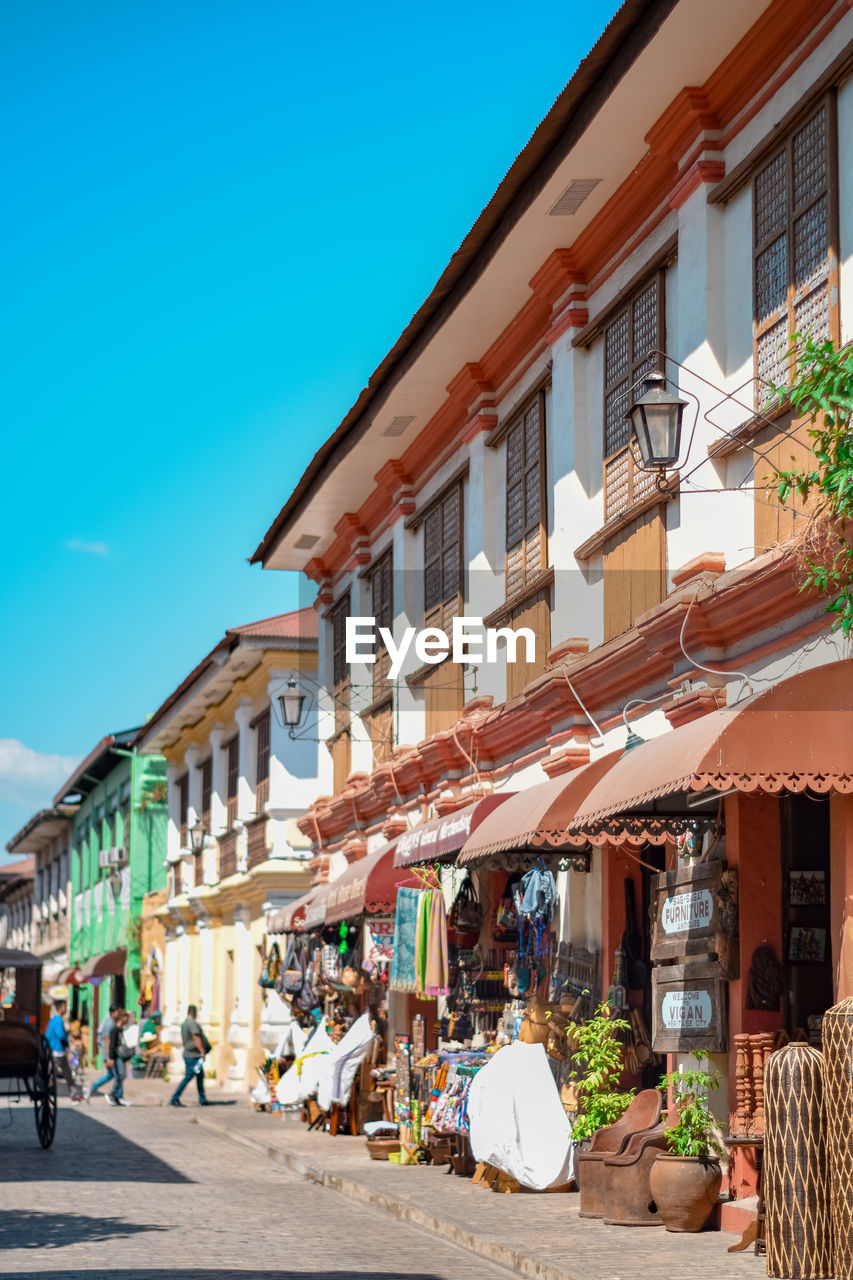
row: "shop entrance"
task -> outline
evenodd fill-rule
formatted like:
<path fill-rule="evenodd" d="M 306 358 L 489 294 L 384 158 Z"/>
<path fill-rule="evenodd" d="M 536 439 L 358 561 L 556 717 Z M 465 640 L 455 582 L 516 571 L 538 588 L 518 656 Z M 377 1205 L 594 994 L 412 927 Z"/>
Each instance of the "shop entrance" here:
<path fill-rule="evenodd" d="M 785 1028 L 792 1037 L 809 1030 L 809 1018 L 818 1019 L 833 1003 L 833 980 L 830 925 L 830 798 L 812 798 L 806 795 L 791 795 L 780 800 L 782 872 L 782 928 Z"/>

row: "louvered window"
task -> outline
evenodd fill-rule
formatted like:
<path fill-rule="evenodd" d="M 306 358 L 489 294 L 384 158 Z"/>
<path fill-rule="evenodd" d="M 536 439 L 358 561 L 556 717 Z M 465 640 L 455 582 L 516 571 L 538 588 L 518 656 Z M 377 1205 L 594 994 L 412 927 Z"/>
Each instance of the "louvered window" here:
<path fill-rule="evenodd" d="M 349 667 L 346 661 L 346 620 L 350 614 L 350 596 L 348 591 L 331 609 L 329 616 L 332 644 L 332 669 L 335 710 L 336 732 L 348 726 L 350 718 L 350 678 Z"/>
<path fill-rule="evenodd" d="M 227 796 L 226 801 L 228 830 L 232 828 L 237 817 L 239 766 L 239 735 L 235 736 L 222 746 L 227 753 Z"/>
<path fill-rule="evenodd" d="M 212 758 L 208 758 L 201 764 L 201 819 L 205 833 L 209 834 L 211 825 L 210 817 L 212 788 Z"/>
<path fill-rule="evenodd" d="M 648 370 L 661 366 L 661 357 L 651 353 L 664 350 L 664 272 L 659 271 L 630 297 L 604 330 L 604 515 L 605 521 L 627 509 L 656 487 L 654 474 L 642 471 L 637 464 L 639 456 L 626 415 L 636 384 Z"/>
<path fill-rule="evenodd" d="M 506 440 L 507 494 L 506 507 L 506 596 L 511 599 L 546 568 L 544 492 L 544 397 L 539 392 L 527 405 L 508 430 Z"/>
<path fill-rule="evenodd" d="M 269 795 L 270 747 L 270 709 L 268 708 L 252 722 L 252 727 L 255 731 L 256 737 L 255 809 L 256 816 L 263 814 Z"/>
<path fill-rule="evenodd" d="M 753 186 L 754 280 L 754 335 L 757 408 L 768 399 L 768 384 L 783 385 L 789 377 L 787 353 L 791 336 L 796 332 L 820 341 L 837 337 L 837 319 L 832 301 L 837 285 L 835 255 L 831 252 L 834 211 L 832 203 L 831 100 L 827 98 L 805 123 L 791 133 L 777 153 L 756 173 Z"/>
<path fill-rule="evenodd" d="M 371 597 L 371 613 L 375 621 L 376 632 L 381 627 L 391 630 L 393 626 L 393 565 L 392 552 L 389 548 L 375 563 L 371 568 L 368 575 Z M 373 665 L 372 681 L 374 702 L 382 698 L 390 698 L 392 691 L 389 675 L 391 660 L 386 647 L 379 644 L 376 661 Z"/>
<path fill-rule="evenodd" d="M 453 617 L 460 613 L 462 600 L 462 483 L 457 481 L 438 498 L 426 513 L 423 520 L 424 556 L 424 616 L 425 626 L 437 627 L 449 631 Z"/>
<path fill-rule="evenodd" d="M 188 830 L 189 786 L 189 776 L 186 772 L 177 782 L 179 797 L 179 834 L 180 846 L 183 850 L 189 846 Z"/>

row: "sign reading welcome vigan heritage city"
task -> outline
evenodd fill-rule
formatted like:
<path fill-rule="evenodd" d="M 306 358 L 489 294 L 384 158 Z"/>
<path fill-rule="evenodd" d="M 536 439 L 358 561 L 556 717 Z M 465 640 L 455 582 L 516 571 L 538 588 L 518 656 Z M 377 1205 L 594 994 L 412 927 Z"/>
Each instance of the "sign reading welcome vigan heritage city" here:
<path fill-rule="evenodd" d="M 414 658 L 419 665 L 436 665 L 448 659 L 460 665 L 478 665 L 497 662 L 499 645 L 505 645 L 507 662 L 535 662 L 535 631 L 526 627 L 486 627 L 482 617 L 454 617 L 450 634 L 438 627 L 421 628 L 405 627 L 396 640 L 391 629 L 383 626 L 377 628 L 375 618 L 370 616 L 346 617 L 345 630 L 345 661 L 350 665 L 357 663 L 374 664 L 377 660 L 378 647 L 383 647 L 390 658 L 389 676 L 393 680 L 402 673 L 408 659 Z"/>

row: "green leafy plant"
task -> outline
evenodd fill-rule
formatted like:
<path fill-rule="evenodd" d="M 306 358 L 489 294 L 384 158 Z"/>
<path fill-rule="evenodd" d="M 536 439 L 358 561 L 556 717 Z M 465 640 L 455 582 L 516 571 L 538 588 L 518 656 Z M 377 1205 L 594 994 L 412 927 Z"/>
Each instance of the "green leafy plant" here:
<path fill-rule="evenodd" d="M 826 610 L 835 615 L 833 627 L 848 637 L 853 629 L 853 547 L 847 537 L 848 525 L 853 518 L 853 345 L 837 350 L 831 341 L 818 342 L 795 333 L 792 340 L 791 359 L 796 361 L 792 385 L 772 388 L 772 401 L 792 409 L 796 417 L 808 416 L 815 426 L 809 432 L 815 466 L 809 470 L 776 470 L 771 474 L 782 503 L 794 494 L 809 504 L 808 516 L 798 549 L 804 572 L 802 588 L 831 596 Z"/>
<path fill-rule="evenodd" d="M 673 1103 L 678 1109 L 679 1117 L 677 1123 L 667 1131 L 667 1142 L 670 1152 L 674 1154 L 709 1159 L 724 1152 L 715 1134 L 716 1122 L 708 1104 L 710 1091 L 719 1087 L 721 1078 L 719 1074 L 697 1069 L 693 1070 L 669 1072 L 658 1086 L 665 1092 L 672 1092 Z"/>
<path fill-rule="evenodd" d="M 576 1051 L 572 1055 L 572 1061 L 575 1065 L 572 1075 L 575 1080 L 579 1104 L 579 1115 L 573 1129 L 573 1137 L 576 1143 L 591 1138 L 595 1132 L 616 1122 L 633 1099 L 635 1090 L 622 1091 L 618 1087 L 623 1068 L 622 1045 L 618 1037 L 619 1032 L 629 1030 L 628 1022 L 614 1016 L 610 1005 L 604 1001 L 599 1004 L 591 1020 L 571 1028 Z"/>

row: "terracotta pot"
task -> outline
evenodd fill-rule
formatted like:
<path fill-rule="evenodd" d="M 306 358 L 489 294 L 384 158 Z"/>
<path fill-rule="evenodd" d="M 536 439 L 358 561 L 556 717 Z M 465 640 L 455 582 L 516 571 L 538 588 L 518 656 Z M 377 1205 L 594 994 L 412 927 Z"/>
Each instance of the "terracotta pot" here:
<path fill-rule="evenodd" d="M 717 1160 L 688 1157 L 663 1153 L 655 1159 L 650 1172 L 650 1187 L 652 1198 L 667 1230 L 674 1232 L 699 1232 L 705 1225 L 718 1198 L 722 1177 L 721 1167 Z"/>

